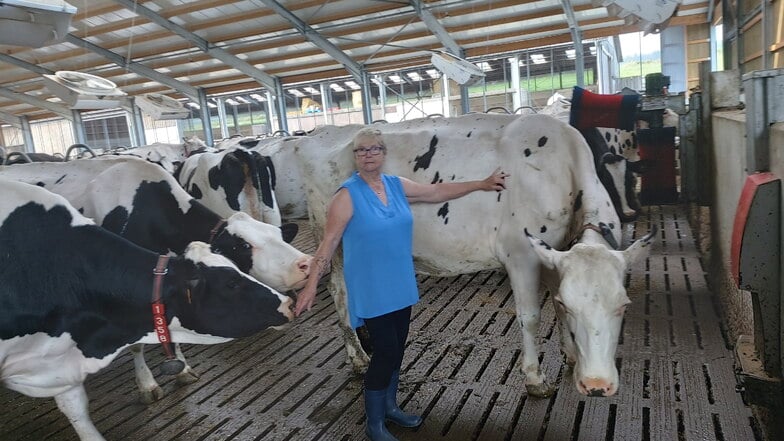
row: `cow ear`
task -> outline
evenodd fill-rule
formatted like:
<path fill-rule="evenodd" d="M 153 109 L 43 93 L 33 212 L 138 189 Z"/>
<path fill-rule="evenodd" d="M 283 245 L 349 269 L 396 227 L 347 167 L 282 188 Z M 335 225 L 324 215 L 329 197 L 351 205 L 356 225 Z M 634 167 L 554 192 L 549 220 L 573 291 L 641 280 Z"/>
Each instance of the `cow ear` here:
<path fill-rule="evenodd" d="M 280 228 L 283 240 L 287 243 L 291 243 L 296 236 L 298 232 L 298 225 L 295 223 L 287 223 L 280 226 Z"/>
<path fill-rule="evenodd" d="M 650 232 L 646 235 L 632 244 L 625 250 L 623 251 L 624 259 L 627 263 L 627 265 L 630 265 L 642 257 L 648 254 L 650 249 L 649 244 L 650 246 L 657 233 L 657 228 L 654 223 Z"/>
<path fill-rule="evenodd" d="M 526 228 L 525 230 L 525 234 L 539 258 L 542 264 L 549 269 L 555 269 L 563 253 L 552 248 L 544 241 L 529 234 Z"/>

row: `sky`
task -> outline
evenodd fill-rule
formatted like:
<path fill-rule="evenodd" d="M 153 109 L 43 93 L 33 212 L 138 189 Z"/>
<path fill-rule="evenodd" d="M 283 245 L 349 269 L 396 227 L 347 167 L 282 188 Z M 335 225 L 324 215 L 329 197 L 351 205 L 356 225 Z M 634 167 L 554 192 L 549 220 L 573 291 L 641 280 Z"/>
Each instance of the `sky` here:
<path fill-rule="evenodd" d="M 644 37 L 642 32 L 619 35 L 623 57 L 632 56 L 636 56 L 640 54 L 648 54 L 660 51 L 660 39 L 659 34 L 649 34 Z"/>

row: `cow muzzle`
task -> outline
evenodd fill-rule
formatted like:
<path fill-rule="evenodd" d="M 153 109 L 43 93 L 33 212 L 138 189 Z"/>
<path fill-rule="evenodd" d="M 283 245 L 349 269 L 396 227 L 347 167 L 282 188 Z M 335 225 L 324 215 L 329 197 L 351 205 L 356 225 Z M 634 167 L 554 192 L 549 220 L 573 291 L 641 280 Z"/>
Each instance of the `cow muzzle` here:
<path fill-rule="evenodd" d="M 601 378 L 585 378 L 577 380 L 577 388 L 580 393 L 587 396 L 598 397 L 608 397 L 614 395 L 617 391 L 617 384 Z"/>

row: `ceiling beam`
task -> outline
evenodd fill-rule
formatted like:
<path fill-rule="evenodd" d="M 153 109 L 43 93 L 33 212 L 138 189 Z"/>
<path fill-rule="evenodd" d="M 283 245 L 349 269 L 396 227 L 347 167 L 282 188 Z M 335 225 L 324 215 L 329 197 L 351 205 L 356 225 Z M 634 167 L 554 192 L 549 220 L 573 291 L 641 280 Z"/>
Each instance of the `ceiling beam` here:
<path fill-rule="evenodd" d="M 41 67 L 40 66 L 3 53 L 0 53 L 0 61 L 15 65 L 30 71 L 42 75 L 55 73 L 48 69 Z"/>
<path fill-rule="evenodd" d="M 20 117 L 11 114 L 6 112 L 0 111 L 0 120 L 4 121 L 13 126 L 17 128 L 21 128 L 22 126 L 22 121 Z"/>
<path fill-rule="evenodd" d="M 574 10 L 571 3 L 571 0 L 560 0 L 563 8 L 573 41 L 575 50 L 575 69 L 577 86 L 584 87 L 584 57 L 582 39 L 582 34 L 579 23 L 575 16 Z"/>
<path fill-rule="evenodd" d="M 172 88 L 192 99 L 198 99 L 199 94 L 197 88 L 168 76 L 164 75 L 153 69 L 136 62 L 126 60 L 126 58 L 118 54 L 103 48 L 88 41 L 67 33 L 65 40 L 69 43 L 89 50 L 136 74 L 143 76 Z"/>
<path fill-rule="evenodd" d="M 432 13 L 423 7 L 421 0 L 410 0 L 411 3 L 417 14 L 427 27 L 438 39 L 444 46 L 447 51 L 458 57 L 463 57 L 463 50 L 450 34 Z"/>
<path fill-rule="evenodd" d="M 241 72 L 255 80 L 270 90 L 274 91 L 278 80 L 274 77 L 260 70 L 254 66 L 225 50 L 215 46 L 210 42 L 165 18 L 148 8 L 132 0 L 113 0 L 139 15 L 146 17 L 156 24 L 189 41 L 214 58 Z"/>
<path fill-rule="evenodd" d="M 30 95 L 16 92 L 5 87 L 0 87 L 0 96 L 13 100 L 31 105 L 36 107 L 45 109 L 55 113 L 71 121 L 74 119 L 70 109 L 65 106 L 58 104 Z"/>
<path fill-rule="evenodd" d="M 321 35 L 321 34 L 275 0 L 261 0 L 261 2 L 268 6 L 292 24 L 301 33 L 310 41 L 343 65 L 360 84 L 364 82 L 362 66 L 356 62 L 339 48 Z"/>

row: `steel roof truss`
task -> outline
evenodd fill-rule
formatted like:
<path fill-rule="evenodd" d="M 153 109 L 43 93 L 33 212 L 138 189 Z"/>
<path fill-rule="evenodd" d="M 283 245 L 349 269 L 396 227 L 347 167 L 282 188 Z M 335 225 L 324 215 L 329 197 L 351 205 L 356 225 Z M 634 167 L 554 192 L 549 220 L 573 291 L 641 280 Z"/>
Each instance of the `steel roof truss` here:
<path fill-rule="evenodd" d="M 274 77 L 262 71 L 231 53 L 214 45 L 208 41 L 171 21 L 161 16 L 154 11 L 132 0 L 113 0 L 128 9 L 151 20 L 153 22 L 162 27 L 194 44 L 206 53 L 259 82 L 268 89 L 275 90 L 275 85 L 278 80 Z"/>

